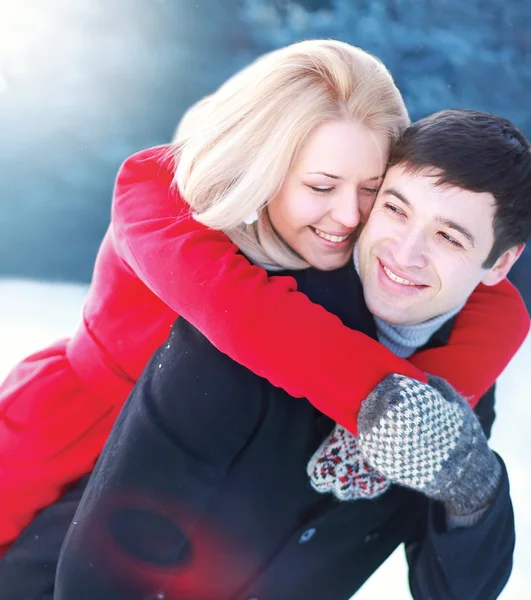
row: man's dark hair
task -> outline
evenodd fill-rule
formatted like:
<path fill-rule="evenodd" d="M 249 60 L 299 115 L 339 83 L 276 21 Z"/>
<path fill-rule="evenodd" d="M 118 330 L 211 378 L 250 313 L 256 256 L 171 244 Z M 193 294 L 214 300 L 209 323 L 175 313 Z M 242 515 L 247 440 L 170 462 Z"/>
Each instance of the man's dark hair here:
<path fill-rule="evenodd" d="M 486 192 L 494 196 L 496 207 L 493 225 L 494 233 L 494 244 L 483 265 L 484 268 L 491 268 L 502 254 L 511 247 L 524 243 L 531 237 L 531 145 L 524 135 L 508 120 L 485 112 L 462 109 L 440 111 L 409 126 L 391 150 L 389 166 L 401 165 L 407 172 L 414 173 L 435 169 L 436 185 L 448 185 L 479 193 Z"/>

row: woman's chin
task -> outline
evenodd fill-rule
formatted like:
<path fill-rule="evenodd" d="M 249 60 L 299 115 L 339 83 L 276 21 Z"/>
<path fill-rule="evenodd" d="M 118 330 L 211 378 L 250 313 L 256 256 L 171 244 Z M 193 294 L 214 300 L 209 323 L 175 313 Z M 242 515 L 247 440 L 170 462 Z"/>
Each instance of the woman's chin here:
<path fill-rule="evenodd" d="M 310 266 L 318 270 L 327 271 L 335 270 L 345 266 L 352 257 L 352 251 L 344 252 L 344 253 L 325 256 L 319 256 L 305 257 L 306 261 L 310 264 Z"/>

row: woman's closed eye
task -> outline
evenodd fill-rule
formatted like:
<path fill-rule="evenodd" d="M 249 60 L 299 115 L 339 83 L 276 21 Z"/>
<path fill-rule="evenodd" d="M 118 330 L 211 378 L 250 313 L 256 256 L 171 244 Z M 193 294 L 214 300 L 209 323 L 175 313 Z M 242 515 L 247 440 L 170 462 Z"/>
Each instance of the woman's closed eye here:
<path fill-rule="evenodd" d="M 316 186 L 308 184 L 307 187 L 309 188 L 313 191 L 317 193 L 324 194 L 329 193 L 335 189 L 334 186 Z"/>

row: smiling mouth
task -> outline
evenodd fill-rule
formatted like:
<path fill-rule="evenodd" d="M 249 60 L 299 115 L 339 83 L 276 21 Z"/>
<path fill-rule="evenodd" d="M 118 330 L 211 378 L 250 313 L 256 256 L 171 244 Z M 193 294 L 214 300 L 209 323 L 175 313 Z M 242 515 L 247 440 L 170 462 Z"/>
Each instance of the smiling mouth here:
<path fill-rule="evenodd" d="M 318 236 L 323 239 L 335 243 L 339 243 L 343 242 L 349 238 L 352 234 L 352 232 L 345 235 L 335 235 L 326 233 L 314 227 L 310 227 L 314 232 Z"/>
<path fill-rule="evenodd" d="M 395 274 L 389 269 L 385 266 L 382 267 L 384 271 L 391 280 L 397 283 L 404 285 L 412 286 L 416 286 L 418 285 L 406 279 L 404 279 Z"/>
<path fill-rule="evenodd" d="M 418 289 L 428 287 L 427 285 L 417 283 L 409 280 L 405 278 L 401 277 L 396 274 L 384 264 L 380 262 L 381 267 L 387 277 L 393 282 L 400 285 L 407 287 L 416 288 Z"/>

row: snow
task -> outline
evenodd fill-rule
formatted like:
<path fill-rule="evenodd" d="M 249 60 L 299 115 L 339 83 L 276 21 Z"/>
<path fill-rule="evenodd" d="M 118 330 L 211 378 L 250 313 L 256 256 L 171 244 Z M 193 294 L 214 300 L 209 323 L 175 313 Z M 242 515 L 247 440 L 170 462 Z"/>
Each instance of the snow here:
<path fill-rule="evenodd" d="M 58 339 L 72 334 L 80 317 L 80 308 L 87 291 L 85 286 L 73 284 L 59 284 L 0 279 L 0 381 L 4 378 L 12 365 L 30 353 L 43 348 Z"/>
<path fill-rule="evenodd" d="M 527 500 L 531 497 L 531 437 L 528 432 L 528 425 L 531 421 L 531 339 L 531 334 L 501 377 L 498 384 L 497 405 L 498 416 L 494 428 L 491 445 L 503 458 L 509 470 L 517 527 L 517 541 L 513 574 L 500 598 L 504 600 L 519 600 L 528 596 L 531 585 L 531 573 L 528 568 L 528 562 L 531 555 L 531 512 L 526 509 Z M 80 308 L 87 290 L 86 286 L 0 279 L 0 380 L 4 377 L 15 363 L 28 354 L 42 348 L 57 339 L 71 334 L 80 316 Z M 355 596 L 356 600 L 387 600 L 392 594 L 393 600 L 411 599 L 407 586 L 406 564 L 400 547 Z"/>

